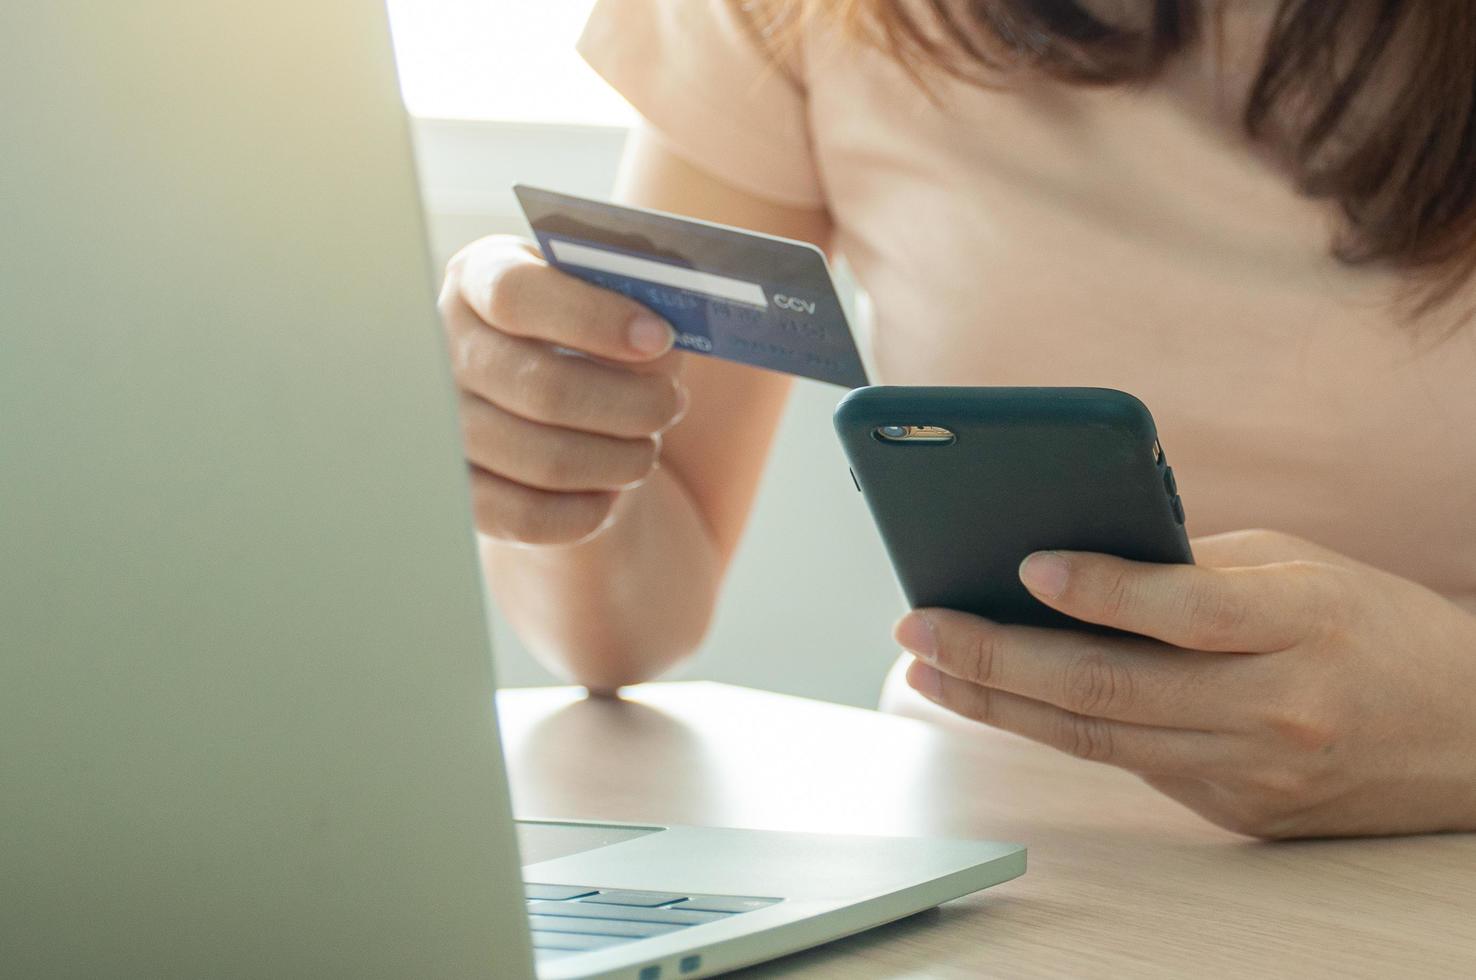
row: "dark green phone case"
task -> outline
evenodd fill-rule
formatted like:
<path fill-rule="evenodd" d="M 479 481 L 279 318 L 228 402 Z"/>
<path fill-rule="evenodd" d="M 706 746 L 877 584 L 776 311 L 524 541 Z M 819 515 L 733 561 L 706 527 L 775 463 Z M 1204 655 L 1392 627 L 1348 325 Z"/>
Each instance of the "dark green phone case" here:
<path fill-rule="evenodd" d="M 1152 415 L 1138 399 L 1119 390 L 1092 388 L 875 387 L 854 390 L 836 408 L 834 421 L 857 484 L 867 501 L 906 597 L 913 607 L 948 607 L 1007 623 L 1083 628 L 1087 625 L 1051 610 L 1029 594 L 1018 580 L 1018 565 L 1032 551 L 1052 549 L 1100 552 L 1140 561 L 1185 564 L 1193 561 L 1173 474 L 1159 447 Z M 895 425 L 942 426 L 956 435 L 951 444 L 890 443 L 877 436 L 878 428 Z"/>

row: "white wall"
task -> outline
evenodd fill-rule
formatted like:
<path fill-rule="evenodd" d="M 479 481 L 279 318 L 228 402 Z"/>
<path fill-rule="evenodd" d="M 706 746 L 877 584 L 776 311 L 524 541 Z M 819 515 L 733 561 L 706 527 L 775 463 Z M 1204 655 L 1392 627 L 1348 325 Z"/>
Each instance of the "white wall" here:
<path fill-rule="evenodd" d="M 895 655 L 889 628 L 904 607 L 882 548 L 859 494 L 855 491 L 830 425 L 830 414 L 842 391 L 804 380 L 796 385 L 746 538 L 731 571 L 715 627 L 698 657 L 673 677 L 712 679 L 858 705 L 874 705 L 882 678 Z M 433 242 L 440 263 L 463 243 L 492 232 L 527 233 L 509 188 L 518 181 L 601 198 L 609 196 L 625 131 L 611 128 L 476 122 L 419 121 L 416 136 Z M 528 686 L 555 682 L 499 620 L 493 625 L 502 685 Z"/>

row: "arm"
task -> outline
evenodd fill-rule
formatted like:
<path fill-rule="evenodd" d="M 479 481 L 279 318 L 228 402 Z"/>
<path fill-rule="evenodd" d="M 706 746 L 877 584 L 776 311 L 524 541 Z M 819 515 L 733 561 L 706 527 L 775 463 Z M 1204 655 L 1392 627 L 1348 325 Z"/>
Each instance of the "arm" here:
<path fill-rule="evenodd" d="M 741 535 L 790 386 L 787 378 L 710 359 L 680 355 L 679 374 L 691 400 L 683 420 L 663 436 L 659 465 L 644 483 L 617 496 L 606 528 L 588 540 L 564 546 L 528 547 L 482 536 L 481 551 L 487 579 L 519 636 L 543 662 L 592 689 L 606 691 L 655 676 L 695 650 L 709 625 L 724 571 Z M 831 234 L 827 215 L 776 206 L 716 180 L 669 152 L 650 134 L 633 133 L 617 193 L 626 202 L 827 245 Z"/>

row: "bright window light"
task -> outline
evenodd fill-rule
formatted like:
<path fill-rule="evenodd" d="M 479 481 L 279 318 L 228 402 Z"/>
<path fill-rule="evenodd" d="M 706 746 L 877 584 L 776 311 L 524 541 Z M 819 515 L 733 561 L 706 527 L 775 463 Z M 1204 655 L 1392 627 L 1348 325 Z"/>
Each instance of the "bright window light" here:
<path fill-rule="evenodd" d="M 595 0 L 388 0 L 404 97 L 411 114 L 421 117 L 621 125 L 631 124 L 635 112 L 580 59 L 573 46 Z"/>

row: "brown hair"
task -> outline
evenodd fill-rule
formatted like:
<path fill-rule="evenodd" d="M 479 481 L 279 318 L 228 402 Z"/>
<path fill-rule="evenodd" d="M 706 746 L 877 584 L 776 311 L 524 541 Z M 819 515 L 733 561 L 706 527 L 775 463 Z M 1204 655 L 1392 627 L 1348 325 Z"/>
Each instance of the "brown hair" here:
<path fill-rule="evenodd" d="M 1270 146 L 1289 168 L 1301 193 L 1336 202 L 1346 220 L 1332 250 L 1345 263 L 1383 263 L 1409 274 L 1419 288 L 1414 310 L 1422 313 L 1455 295 L 1476 271 L 1476 4 L 1468 0 L 1282 0 L 1270 21 L 1262 61 L 1241 109 L 1242 126 L 1253 139 Z M 760 0 L 759 8 L 787 9 L 790 27 L 814 17 L 833 19 L 894 57 L 921 83 L 935 71 L 978 82 L 989 71 L 1024 67 L 1073 83 L 1099 85 L 1147 81 L 1201 35 L 1205 0 L 1117 0 L 1123 17 L 1108 21 L 1078 0 L 781 0 Z"/>

